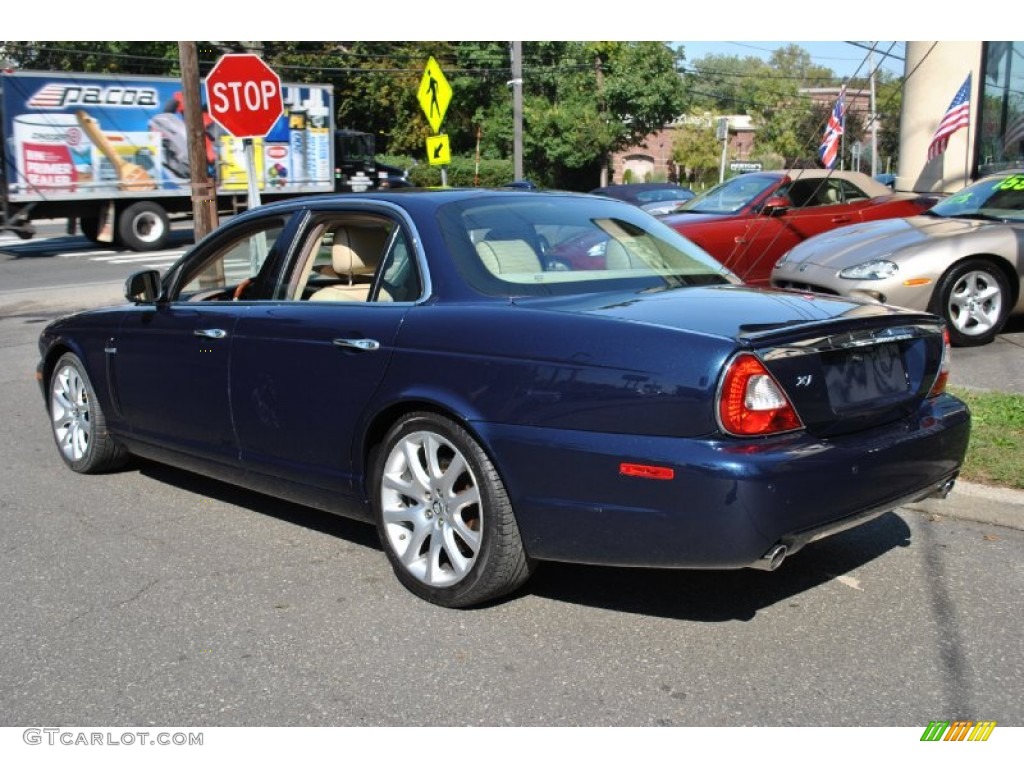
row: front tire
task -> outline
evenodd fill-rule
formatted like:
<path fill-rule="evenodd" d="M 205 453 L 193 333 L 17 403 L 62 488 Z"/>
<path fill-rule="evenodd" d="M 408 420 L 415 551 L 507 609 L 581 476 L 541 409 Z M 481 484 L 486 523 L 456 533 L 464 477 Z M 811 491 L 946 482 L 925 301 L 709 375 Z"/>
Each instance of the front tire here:
<path fill-rule="evenodd" d="M 90 474 L 110 471 L 124 465 L 128 459 L 128 452 L 110 436 L 106 426 L 105 418 L 91 383 L 79 358 L 70 352 L 58 359 L 49 383 L 49 411 L 53 436 L 61 458 L 75 472 Z"/>
<path fill-rule="evenodd" d="M 954 266 L 940 281 L 936 295 L 937 304 L 931 310 L 946 319 L 952 345 L 964 347 L 984 345 L 992 341 L 1005 324 L 1011 304 L 1011 297 L 1007 281 L 1001 270 L 991 262 L 983 259 L 970 259 Z"/>
<path fill-rule="evenodd" d="M 531 565 L 525 553 L 512 507 L 496 468 L 474 438 L 453 421 L 433 413 L 413 413 L 400 420 L 389 432 L 374 461 L 371 494 L 378 531 L 384 549 L 400 582 L 414 594 L 432 603 L 453 608 L 468 607 L 496 599 L 517 589 L 530 577 Z"/>

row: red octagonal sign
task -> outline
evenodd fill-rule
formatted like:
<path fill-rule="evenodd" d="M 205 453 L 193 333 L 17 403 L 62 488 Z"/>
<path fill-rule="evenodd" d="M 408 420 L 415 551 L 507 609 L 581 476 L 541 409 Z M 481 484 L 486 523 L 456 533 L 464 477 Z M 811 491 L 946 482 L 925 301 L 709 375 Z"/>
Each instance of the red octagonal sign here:
<path fill-rule="evenodd" d="M 210 116 L 229 133 L 238 138 L 264 137 L 283 113 L 282 87 L 279 76 L 258 56 L 251 54 L 226 54 L 218 60 L 206 78 L 207 104 Z"/>

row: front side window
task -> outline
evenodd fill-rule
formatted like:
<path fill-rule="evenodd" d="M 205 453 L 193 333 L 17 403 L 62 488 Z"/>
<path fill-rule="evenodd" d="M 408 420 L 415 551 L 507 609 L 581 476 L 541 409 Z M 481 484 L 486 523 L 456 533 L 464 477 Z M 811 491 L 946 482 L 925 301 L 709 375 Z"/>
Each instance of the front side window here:
<path fill-rule="evenodd" d="M 185 266 L 178 283 L 176 300 L 196 301 L 269 298 L 269 280 L 259 280 L 264 272 L 270 270 L 271 256 L 284 228 L 284 221 L 275 219 L 236 237 L 214 250 L 199 262 Z"/>

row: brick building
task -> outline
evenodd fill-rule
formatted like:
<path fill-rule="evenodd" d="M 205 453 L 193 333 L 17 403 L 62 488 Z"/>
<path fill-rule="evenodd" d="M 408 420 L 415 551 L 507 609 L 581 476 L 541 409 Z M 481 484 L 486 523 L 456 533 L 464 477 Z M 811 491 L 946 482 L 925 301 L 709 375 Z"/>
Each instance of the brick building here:
<path fill-rule="evenodd" d="M 680 170 L 672 160 L 672 149 L 677 131 L 684 125 L 693 125 L 714 130 L 718 117 L 726 117 L 729 133 L 728 157 L 732 160 L 747 160 L 752 157 L 755 130 L 751 118 L 746 115 L 717 116 L 706 112 L 703 116 L 682 115 L 664 128 L 648 137 L 642 144 L 634 146 L 613 155 L 611 163 L 611 175 L 606 183 L 618 183 L 652 181 L 679 181 Z"/>

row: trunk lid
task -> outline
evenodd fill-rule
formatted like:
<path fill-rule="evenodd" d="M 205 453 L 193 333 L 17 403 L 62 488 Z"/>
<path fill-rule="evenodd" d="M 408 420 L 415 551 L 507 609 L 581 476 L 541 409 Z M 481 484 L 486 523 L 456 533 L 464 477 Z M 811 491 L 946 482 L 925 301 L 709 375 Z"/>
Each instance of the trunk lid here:
<path fill-rule="evenodd" d="M 820 328 L 817 334 L 783 337 L 769 333 L 750 340 L 757 354 L 785 391 L 809 433 L 822 437 L 863 430 L 908 416 L 916 411 L 930 392 L 942 368 L 945 345 L 940 319 L 923 316 L 898 323 L 886 322 L 847 328 Z"/>
<path fill-rule="evenodd" d="M 941 318 L 927 313 L 847 299 L 785 291 L 756 289 L 744 286 L 712 286 L 616 295 L 598 294 L 558 298 L 530 299 L 522 303 L 533 307 L 611 317 L 691 333 L 731 339 L 736 351 L 754 351 L 780 384 L 809 433 L 822 437 L 857 431 L 904 417 L 916 411 L 930 392 L 942 366 L 945 347 Z"/>

